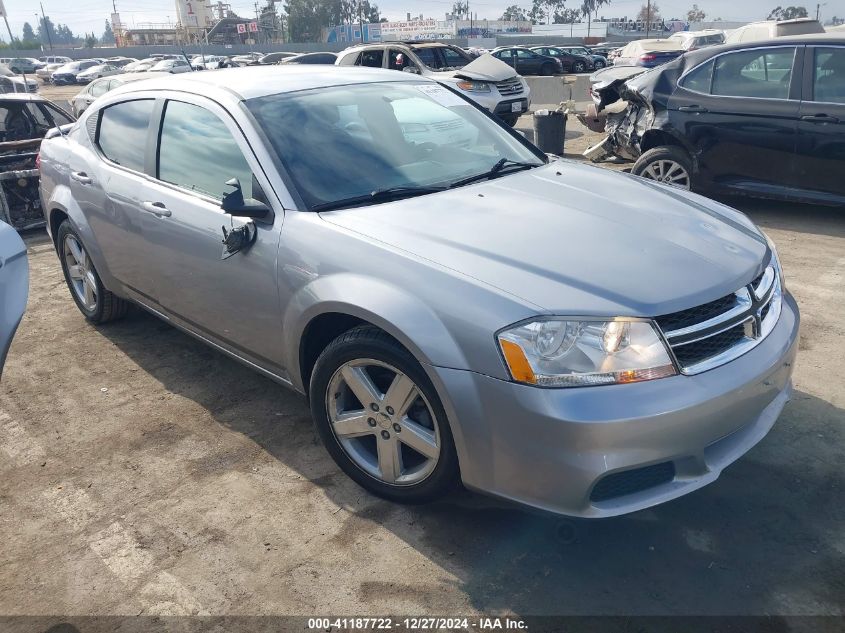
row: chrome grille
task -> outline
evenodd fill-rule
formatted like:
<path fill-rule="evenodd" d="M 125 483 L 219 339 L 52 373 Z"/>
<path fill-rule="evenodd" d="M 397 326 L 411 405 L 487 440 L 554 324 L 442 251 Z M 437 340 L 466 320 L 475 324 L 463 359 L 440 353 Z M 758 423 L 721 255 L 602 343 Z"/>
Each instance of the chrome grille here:
<path fill-rule="evenodd" d="M 781 313 L 782 288 L 774 266 L 769 266 L 748 285 L 727 296 L 693 308 L 655 318 L 666 339 L 682 372 L 688 375 L 700 373 L 729 362 L 752 349 L 771 332 Z"/>
<path fill-rule="evenodd" d="M 432 127 L 440 131 L 445 131 L 457 129 L 463 127 L 464 123 L 462 119 L 458 119 L 450 121 L 440 122 L 431 124 Z"/>
<path fill-rule="evenodd" d="M 522 94 L 523 90 L 523 86 L 521 81 L 517 76 L 512 78 L 495 84 L 499 92 L 503 96 L 508 96 Z"/>

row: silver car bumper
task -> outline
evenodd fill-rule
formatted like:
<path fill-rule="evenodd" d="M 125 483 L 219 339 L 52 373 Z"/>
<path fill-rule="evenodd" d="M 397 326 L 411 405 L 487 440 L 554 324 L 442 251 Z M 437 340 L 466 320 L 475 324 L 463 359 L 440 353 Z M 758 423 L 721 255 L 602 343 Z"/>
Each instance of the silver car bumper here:
<path fill-rule="evenodd" d="M 521 385 L 466 371 L 432 367 L 430 372 L 450 417 L 459 455 L 462 478 L 467 487 L 548 511 L 580 517 L 608 517 L 636 511 L 679 497 L 714 481 L 725 467 L 737 460 L 765 436 L 772 427 L 790 396 L 792 368 L 797 348 L 800 315 L 793 297 L 786 293 L 780 320 L 767 338 L 747 354 L 719 368 L 694 376 L 680 376 L 636 384 L 569 389 L 543 389 Z"/>

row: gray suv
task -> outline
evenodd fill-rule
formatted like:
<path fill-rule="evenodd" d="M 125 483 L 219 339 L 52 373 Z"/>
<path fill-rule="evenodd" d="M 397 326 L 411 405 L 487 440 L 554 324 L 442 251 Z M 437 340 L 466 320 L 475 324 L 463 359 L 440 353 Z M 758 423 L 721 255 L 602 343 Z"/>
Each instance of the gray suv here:
<path fill-rule="evenodd" d="M 745 215 L 713 201 L 663 184 L 548 157 L 467 99 L 417 75 L 363 68 L 261 66 L 153 79 L 123 86 L 97 99 L 66 136 L 54 135 L 41 145 L 41 201 L 72 298 L 84 316 L 97 325 L 123 316 L 134 303 L 276 381 L 307 396 L 320 437 L 340 468 L 368 491 L 399 502 L 420 502 L 442 495 L 456 483 L 539 508 L 587 518 L 618 515 L 666 501 L 706 485 L 768 433 L 789 397 L 800 320 L 796 303 L 786 289 L 775 249 Z"/>

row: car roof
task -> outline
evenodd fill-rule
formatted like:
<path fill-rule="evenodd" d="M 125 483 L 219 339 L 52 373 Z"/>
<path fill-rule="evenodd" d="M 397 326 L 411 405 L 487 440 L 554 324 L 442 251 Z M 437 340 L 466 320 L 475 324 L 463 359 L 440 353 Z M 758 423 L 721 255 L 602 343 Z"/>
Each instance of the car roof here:
<path fill-rule="evenodd" d="M 137 90 L 171 90 L 206 95 L 212 90 L 233 94 L 240 99 L 248 99 L 282 93 L 359 83 L 398 82 L 423 82 L 428 81 L 420 76 L 383 69 L 359 67 L 341 67 L 329 65 L 275 66 L 257 66 L 184 73 L 177 76 L 170 75 L 153 79 L 138 86 L 122 86 L 114 94 L 123 94 Z"/>

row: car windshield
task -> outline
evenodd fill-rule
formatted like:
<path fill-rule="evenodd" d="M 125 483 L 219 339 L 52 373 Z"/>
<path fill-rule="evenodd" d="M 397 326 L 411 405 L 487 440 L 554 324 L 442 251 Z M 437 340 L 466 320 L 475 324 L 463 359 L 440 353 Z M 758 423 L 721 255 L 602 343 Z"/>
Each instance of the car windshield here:
<path fill-rule="evenodd" d="M 396 82 L 337 86 L 250 99 L 246 104 L 269 140 L 273 150 L 310 210 L 388 190 L 407 190 L 456 186 L 466 179 L 486 173 L 504 158 L 509 166 L 501 165 L 495 174 L 504 174 L 514 167 L 511 162 L 528 163 L 532 166 L 544 164 L 545 158 L 531 150 L 513 134 L 497 124 L 475 107 L 447 89 L 434 83 Z"/>

